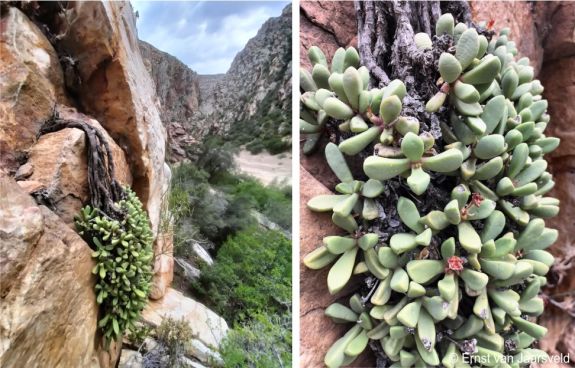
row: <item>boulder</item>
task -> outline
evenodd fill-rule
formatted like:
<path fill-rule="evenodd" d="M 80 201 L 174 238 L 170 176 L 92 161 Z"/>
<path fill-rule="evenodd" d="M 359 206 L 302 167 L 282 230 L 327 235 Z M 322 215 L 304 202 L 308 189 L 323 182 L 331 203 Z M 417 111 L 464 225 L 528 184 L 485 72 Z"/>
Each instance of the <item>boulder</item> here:
<path fill-rule="evenodd" d="M 259 225 L 264 228 L 270 230 L 280 232 L 287 238 L 290 239 L 291 237 L 291 233 L 283 228 L 277 224 L 271 221 L 268 217 L 261 213 L 255 210 L 252 210 L 251 213 L 252 217 L 254 217 Z"/>
<path fill-rule="evenodd" d="M 129 153 L 128 160 L 133 176 L 133 187 L 148 212 L 153 230 L 157 234 L 160 224 L 160 216 L 164 190 L 169 179 L 164 166 L 166 133 L 163 126 L 154 86 L 141 57 L 138 42 L 134 10 L 129 2 L 85 1 L 71 2 L 65 12 L 65 17 L 71 21 L 62 23 L 59 33 L 63 35 L 59 43 L 63 51 L 73 59 L 79 61 L 76 66 L 78 80 L 82 82 L 77 87 L 77 96 L 88 113 L 96 118 L 120 146 Z"/>
<path fill-rule="evenodd" d="M 348 294 L 353 285 L 350 285 L 336 295 L 330 295 L 327 291 L 327 285 L 326 281 L 329 270 L 329 266 L 320 271 L 308 269 L 303 263 L 303 259 L 307 254 L 321 245 L 323 237 L 330 235 L 337 235 L 343 232 L 331 222 L 331 216 L 325 213 L 319 213 L 311 212 L 305 204 L 314 196 L 332 193 L 308 172 L 304 168 L 300 168 L 300 328 L 301 332 L 300 339 L 300 367 L 319 367 L 324 366 L 323 361 L 325 353 L 335 341 L 339 338 L 349 329 L 349 325 L 336 324 L 330 319 L 324 315 L 324 311 L 327 307 L 338 299 Z M 373 366 L 373 354 L 368 349 L 353 363 L 352 367 Z"/>
<path fill-rule="evenodd" d="M 174 260 L 175 262 L 175 272 L 189 282 L 199 279 L 200 275 L 200 270 L 189 263 L 184 259 L 176 257 Z"/>
<path fill-rule="evenodd" d="M 206 263 L 209 266 L 213 265 L 214 261 L 213 259 L 206 249 L 199 244 L 197 243 L 193 243 L 192 247 L 192 251 L 195 256 L 202 262 Z"/>
<path fill-rule="evenodd" d="M 55 102 L 67 102 L 64 92 L 64 80 L 57 53 L 39 28 L 18 9 L 11 7 L 0 18 L 0 53 L 2 57 L 0 68 L 0 170 L 11 173 L 15 172 L 26 151 L 33 144 L 36 135 L 43 122 L 51 116 Z"/>
<path fill-rule="evenodd" d="M 87 153 L 85 133 L 79 129 L 73 128 L 68 128 L 41 136 L 36 144 L 30 148 L 28 162 L 19 168 L 19 173 L 27 165 L 31 173 L 26 180 L 41 183 L 41 190 L 36 189 L 35 195 L 51 205 L 56 213 L 68 225 L 73 226 L 74 217 L 89 200 L 90 196 L 88 188 L 87 161 Z M 116 179 L 123 185 L 128 186 L 133 182 L 130 170 L 123 150 L 117 145 L 96 120 L 77 112 L 73 109 L 64 109 L 59 110 L 61 118 L 81 121 L 95 127 L 104 135 L 111 149 L 114 162 Z"/>
<path fill-rule="evenodd" d="M 186 357 L 182 357 L 180 361 L 180 364 L 185 368 L 207 368 L 207 367 Z"/>
<path fill-rule="evenodd" d="M 126 349 L 122 349 L 119 362 L 118 364 L 118 368 L 141 368 L 145 366 L 143 364 L 144 360 L 142 354 L 137 351 Z"/>
<path fill-rule="evenodd" d="M 149 303 L 142 313 L 142 317 L 145 322 L 154 326 L 159 326 L 164 318 L 170 318 L 178 320 L 183 319 L 189 323 L 193 333 L 197 338 L 201 342 L 208 347 L 216 349 L 219 347 L 221 341 L 227 333 L 228 327 L 226 321 L 204 305 L 192 299 L 185 296 L 179 291 L 169 288 L 164 296 L 161 300 L 151 301 Z"/>
<path fill-rule="evenodd" d="M 91 272 L 93 265 L 90 247 L 56 215 L 44 206 L 37 206 L 32 198 L 18 186 L 14 180 L 0 176 L 0 196 L 2 203 L 0 210 L 0 277 L 2 281 L 0 297 L 0 359 L 3 367 L 100 367 L 97 348 L 99 340 L 97 330 L 98 307 L 93 289 L 95 281 Z"/>
<path fill-rule="evenodd" d="M 224 365 L 224 362 L 218 352 L 214 350 L 207 346 L 199 340 L 195 339 L 192 339 L 185 344 L 185 354 L 189 356 L 193 357 L 204 363 L 208 364 L 213 367 L 219 367 Z"/>

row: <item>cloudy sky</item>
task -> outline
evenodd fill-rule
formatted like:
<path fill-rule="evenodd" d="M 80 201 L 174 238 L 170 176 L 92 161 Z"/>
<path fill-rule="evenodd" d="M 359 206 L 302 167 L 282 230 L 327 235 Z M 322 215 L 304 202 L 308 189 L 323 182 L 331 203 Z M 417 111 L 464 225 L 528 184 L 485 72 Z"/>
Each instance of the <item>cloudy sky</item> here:
<path fill-rule="evenodd" d="M 139 12 L 137 23 L 139 38 L 170 54 L 175 56 L 195 71 L 201 74 L 225 73 L 230 66 L 235 55 L 242 50 L 249 39 L 255 36 L 263 23 L 271 17 L 279 16 L 289 1 L 140 1 L 132 1 L 133 8 Z"/>

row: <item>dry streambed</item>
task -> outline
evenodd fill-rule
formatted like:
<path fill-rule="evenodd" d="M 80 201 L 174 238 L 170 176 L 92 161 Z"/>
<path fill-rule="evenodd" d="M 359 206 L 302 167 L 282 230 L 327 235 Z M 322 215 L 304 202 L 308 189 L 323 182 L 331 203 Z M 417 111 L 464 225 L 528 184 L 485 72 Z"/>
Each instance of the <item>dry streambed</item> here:
<path fill-rule="evenodd" d="M 235 160 L 238 170 L 243 173 L 250 175 L 260 180 L 264 185 L 268 185 L 274 181 L 278 183 L 283 183 L 291 185 L 292 175 L 292 157 L 291 153 L 286 153 L 278 155 L 272 155 L 266 152 L 263 152 L 255 155 L 246 150 L 242 150 L 235 156 Z"/>

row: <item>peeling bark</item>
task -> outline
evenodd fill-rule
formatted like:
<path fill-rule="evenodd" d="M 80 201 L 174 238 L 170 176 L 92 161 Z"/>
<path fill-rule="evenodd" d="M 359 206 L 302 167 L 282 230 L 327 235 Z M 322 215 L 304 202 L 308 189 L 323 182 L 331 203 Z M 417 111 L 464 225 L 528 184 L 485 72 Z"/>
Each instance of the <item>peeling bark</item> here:
<path fill-rule="evenodd" d="M 456 20 L 471 25 L 471 15 L 469 6 L 466 1 L 444 2 L 409 2 L 387 1 L 380 2 L 356 1 L 355 5 L 358 24 L 358 46 L 362 64 L 368 68 L 374 79 L 373 87 L 384 87 L 393 79 L 400 79 L 405 83 L 408 94 L 404 100 L 404 113 L 418 119 L 422 125 L 422 131 L 429 131 L 436 139 L 440 137 L 439 121 L 442 117 L 441 113 L 430 114 L 425 111 L 425 104 L 438 90 L 436 83 L 439 76 L 437 69 L 437 62 L 441 53 L 448 50 L 452 45 L 452 38 L 448 36 L 434 37 L 435 23 L 442 13 L 451 12 Z M 413 35 L 422 31 L 430 35 L 434 44 L 433 50 L 418 50 L 413 41 Z"/>
<path fill-rule="evenodd" d="M 463 22 L 471 26 L 471 15 L 469 6 L 466 1 L 442 2 L 412 2 L 386 1 L 380 2 L 356 1 L 355 5 L 358 28 L 358 47 L 362 64 L 368 68 L 372 77 L 372 87 L 384 88 L 392 79 L 400 79 L 406 84 L 407 94 L 403 101 L 403 114 L 419 119 L 421 131 L 431 133 L 436 140 L 437 147 L 441 149 L 443 145 L 439 123 L 448 119 L 449 109 L 443 109 L 436 113 L 428 113 L 425 109 L 425 104 L 439 89 L 437 82 L 439 77 L 438 68 L 438 57 L 453 46 L 453 39 L 448 34 L 438 37 L 434 34 L 436 21 L 442 13 L 450 12 L 458 22 Z M 450 194 L 446 188 L 452 188 L 454 183 L 446 184 L 453 179 L 432 173 L 431 182 L 423 200 L 413 197 L 400 178 L 386 180 L 384 194 L 378 204 L 380 211 L 380 219 L 372 223 L 368 231 L 376 233 L 383 239 L 388 239 L 391 235 L 405 229 L 396 210 L 397 199 L 402 195 L 413 199 L 422 213 L 426 213 L 433 209 L 443 208 Z M 416 47 L 413 38 L 419 32 L 426 32 L 433 40 L 433 49 L 421 50 Z M 376 357 L 376 367 L 388 367 L 391 363 L 383 351 L 380 344 L 372 342 L 370 346 Z M 434 258 L 434 254 L 438 252 L 440 240 L 436 239 L 429 247 L 429 258 Z M 360 293 L 369 293 L 371 280 L 367 279 Z M 446 237 L 454 234 L 445 233 Z"/>

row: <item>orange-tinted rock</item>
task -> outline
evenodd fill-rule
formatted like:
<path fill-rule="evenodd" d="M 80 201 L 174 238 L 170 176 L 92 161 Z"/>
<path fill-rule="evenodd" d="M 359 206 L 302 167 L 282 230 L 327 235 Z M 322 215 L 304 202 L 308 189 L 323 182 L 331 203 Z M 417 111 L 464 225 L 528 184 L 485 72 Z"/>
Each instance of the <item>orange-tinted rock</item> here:
<path fill-rule="evenodd" d="M 32 166 L 32 172 L 27 181 L 41 182 L 44 187 L 41 197 L 52 205 L 55 211 L 65 223 L 72 225 L 74 216 L 78 214 L 81 208 L 89 201 L 87 155 L 87 151 L 84 132 L 74 128 L 69 128 L 43 135 L 30 150 L 28 164 Z M 111 149 L 114 162 L 116 179 L 123 185 L 130 185 L 132 181 L 130 170 L 124 153 L 100 125 L 97 121 L 70 109 L 60 110 L 60 116 L 65 119 L 69 119 L 81 121 L 96 127 L 106 138 Z"/>
<path fill-rule="evenodd" d="M 300 168 L 300 327 L 300 367 L 324 367 L 323 361 L 325 353 L 333 343 L 345 333 L 351 326 L 347 325 L 336 324 L 330 319 L 324 315 L 324 310 L 335 301 L 349 293 L 349 287 L 335 295 L 328 294 L 326 281 L 329 270 L 329 266 L 321 270 L 310 270 L 303 263 L 303 257 L 319 246 L 325 236 L 342 234 L 342 230 L 338 228 L 332 223 L 330 215 L 325 213 L 314 213 L 307 208 L 306 203 L 315 196 L 323 194 L 331 194 L 331 192 L 308 172 L 304 168 Z M 373 358 L 370 352 L 365 352 L 351 366 L 358 367 L 373 366 Z"/>
<path fill-rule="evenodd" d="M 575 54 L 575 38 L 574 34 L 575 16 L 575 5 L 571 2 L 536 2 L 518 1 L 502 2 L 470 1 L 474 22 L 495 20 L 494 28 L 498 30 L 505 27 L 510 27 L 510 40 L 515 41 L 520 55 L 529 57 L 537 75 L 541 69 L 544 62 Z"/>
<path fill-rule="evenodd" d="M 43 189 L 45 189 L 45 185 L 42 183 L 38 181 L 28 180 L 21 180 L 23 181 L 18 181 L 17 183 L 23 190 L 29 194 L 32 194 L 37 192 Z"/>
<path fill-rule="evenodd" d="M 2 203 L 0 210 L 0 254 L 2 286 L 0 298 L 0 359 L 2 366 L 8 368 L 31 367 L 100 367 L 96 353 L 98 307 L 93 289 L 95 280 L 91 272 L 93 265 L 90 247 L 56 215 L 44 206 L 37 206 L 32 198 L 19 187 L 13 179 L 0 177 L 0 196 Z"/>
<path fill-rule="evenodd" d="M 0 169 L 11 173 L 15 172 L 26 150 L 33 144 L 36 135 L 41 125 L 51 114 L 56 101 L 65 102 L 63 77 L 58 56 L 50 43 L 43 34 L 39 28 L 17 9 L 12 7 L 0 18 L 0 53 L 1 57 L 0 71 Z"/>
<path fill-rule="evenodd" d="M 499 30 L 505 27 L 510 27 L 510 32 L 509 39 L 515 42 L 520 56 L 525 56 L 529 57 L 536 71 L 540 70 L 543 59 L 542 37 L 548 30 L 544 30 L 545 24 L 542 24 L 534 11 L 534 4 L 525 1 L 503 2 L 470 1 L 470 5 L 472 12 L 472 17 L 475 22 L 486 21 L 494 21 L 494 29 Z"/>
<path fill-rule="evenodd" d="M 320 47 L 325 54 L 330 61 L 337 48 L 341 47 L 356 46 L 357 42 L 357 25 L 355 13 L 354 3 L 350 1 L 344 2 L 320 1 L 302 1 L 300 4 L 300 64 L 306 68 L 310 68 L 310 63 L 307 57 L 307 52 L 310 47 L 314 45 Z"/>
<path fill-rule="evenodd" d="M 171 318 L 177 320 L 184 320 L 189 324 L 196 339 L 200 340 L 204 344 L 215 348 L 219 348 L 221 342 L 228 332 L 228 326 L 225 320 L 204 305 L 190 298 L 186 297 L 179 291 L 169 288 L 163 298 L 157 301 L 150 301 L 142 313 L 142 317 L 145 322 L 153 326 L 159 326 L 164 318 Z"/>
<path fill-rule="evenodd" d="M 544 25 L 549 28 L 549 32 L 543 44 L 545 50 L 544 61 L 546 64 L 550 61 L 562 58 L 575 56 L 575 3 L 571 1 L 563 1 L 561 2 L 540 2 L 536 3 L 536 11 L 539 13 L 544 13 L 545 19 Z"/>
<path fill-rule="evenodd" d="M 174 260 L 173 255 L 173 235 L 170 231 L 159 234 L 154 245 L 154 273 L 150 295 L 150 299 L 159 299 L 163 297 L 168 289 L 171 285 L 173 280 Z"/>
<path fill-rule="evenodd" d="M 572 103 L 566 103 L 574 100 L 575 96 L 575 54 L 573 56 L 552 61 L 544 65 L 540 75 L 540 78 L 545 89 L 543 94 L 549 103 L 549 112 L 551 120 L 545 133 L 549 136 L 555 136 L 561 138 L 561 145 L 553 152 L 548 156 L 553 158 L 551 165 L 555 171 L 557 167 L 568 167 L 575 168 L 575 131 L 572 124 L 575 120 L 575 110 Z M 561 158 L 563 162 L 556 162 Z"/>
<path fill-rule="evenodd" d="M 74 21 L 68 24 L 69 28 L 60 30 L 64 35 L 59 44 L 72 58 L 82 61 L 77 65 L 78 76 L 81 81 L 78 91 L 78 97 L 86 111 L 95 117 L 120 146 L 126 151 L 133 178 L 133 187 L 148 212 L 153 229 L 156 234 L 159 226 L 163 189 L 167 180 L 164 167 L 166 134 L 161 120 L 159 107 L 153 83 L 144 65 L 139 49 L 134 11 L 128 2 L 81 1 L 70 3 L 66 14 Z"/>

